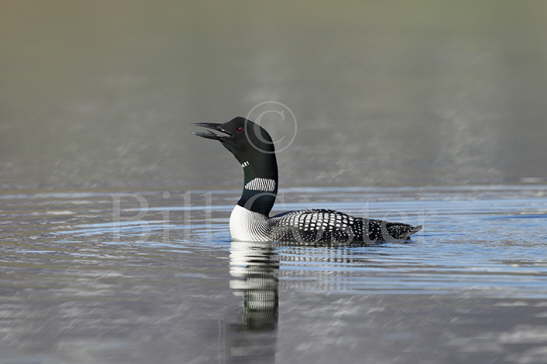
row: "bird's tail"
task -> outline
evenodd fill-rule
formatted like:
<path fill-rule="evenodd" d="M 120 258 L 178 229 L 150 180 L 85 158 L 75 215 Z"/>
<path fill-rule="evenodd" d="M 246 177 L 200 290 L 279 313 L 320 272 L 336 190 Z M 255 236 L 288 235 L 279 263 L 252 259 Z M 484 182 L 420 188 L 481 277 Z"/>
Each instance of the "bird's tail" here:
<path fill-rule="evenodd" d="M 414 226 L 406 224 L 398 223 L 388 223 L 386 227 L 389 233 L 393 238 L 398 239 L 406 240 L 410 238 L 410 236 L 421 230 L 423 228 L 422 225 Z"/>

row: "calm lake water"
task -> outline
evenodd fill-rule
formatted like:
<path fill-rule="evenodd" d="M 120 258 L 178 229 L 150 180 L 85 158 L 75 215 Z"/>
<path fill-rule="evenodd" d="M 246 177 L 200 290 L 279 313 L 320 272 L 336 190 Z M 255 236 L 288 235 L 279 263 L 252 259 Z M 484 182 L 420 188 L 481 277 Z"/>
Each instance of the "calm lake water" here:
<path fill-rule="evenodd" d="M 547 0 L 409 0 L 343 2 L 155 1 L 3 0 L 0 9 L 0 360 L 0 364 L 223 363 L 520 363 L 547 363 L 547 171 L 545 167 L 547 124 Z M 192 136 L 192 122 L 224 122 L 240 114 L 265 126 L 276 142 L 282 191 L 275 209 L 332 208 L 350 213 L 425 225 L 411 243 L 349 248 L 322 248 L 230 242 L 227 220 L 238 195 L 242 169 L 222 146 Z M 405 188 L 426 185 L 463 187 Z M 358 188 L 349 186 L 387 186 L 382 188 Z"/>
<path fill-rule="evenodd" d="M 520 186 L 409 188 L 296 188 L 282 190 L 276 211 L 309 207 L 330 207 L 358 215 L 365 215 L 425 225 L 410 243 L 348 248 L 306 247 L 274 243 L 230 242 L 227 216 L 240 191 L 123 191 L 96 190 L 83 192 L 7 191 L 0 194 L 0 363 L 290 363 L 546 363 L 547 351 L 547 186 Z"/>

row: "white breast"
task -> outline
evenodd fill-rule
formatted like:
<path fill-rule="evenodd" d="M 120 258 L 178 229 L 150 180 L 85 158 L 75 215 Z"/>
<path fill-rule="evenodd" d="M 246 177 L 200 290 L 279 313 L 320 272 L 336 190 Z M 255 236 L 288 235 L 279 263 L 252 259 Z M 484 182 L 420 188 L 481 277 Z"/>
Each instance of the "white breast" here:
<path fill-rule="evenodd" d="M 267 241 L 271 240 L 267 233 L 268 228 L 267 217 L 261 214 L 249 210 L 243 207 L 236 205 L 232 211 L 230 218 L 230 231 L 232 239 L 238 241 Z"/>

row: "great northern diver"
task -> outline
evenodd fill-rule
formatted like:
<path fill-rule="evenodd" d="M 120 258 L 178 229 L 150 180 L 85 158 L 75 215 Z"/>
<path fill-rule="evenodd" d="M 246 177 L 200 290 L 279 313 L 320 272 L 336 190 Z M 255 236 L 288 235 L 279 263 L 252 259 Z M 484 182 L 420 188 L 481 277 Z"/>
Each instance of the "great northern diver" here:
<path fill-rule="evenodd" d="M 270 212 L 274 204 L 278 189 L 278 171 L 274 143 L 268 132 L 259 125 L 240 116 L 224 123 L 195 123 L 195 125 L 209 129 L 204 132 L 193 132 L 198 136 L 219 141 L 232 153 L 242 166 L 244 173 L 244 184 L 241 197 L 232 211 L 230 218 L 230 232 L 233 240 L 242 241 L 273 241 L 303 243 L 310 245 L 370 243 L 375 242 L 407 239 L 422 227 L 351 216 L 338 211 L 322 209 L 315 209 L 292 211 L 269 217 Z"/>

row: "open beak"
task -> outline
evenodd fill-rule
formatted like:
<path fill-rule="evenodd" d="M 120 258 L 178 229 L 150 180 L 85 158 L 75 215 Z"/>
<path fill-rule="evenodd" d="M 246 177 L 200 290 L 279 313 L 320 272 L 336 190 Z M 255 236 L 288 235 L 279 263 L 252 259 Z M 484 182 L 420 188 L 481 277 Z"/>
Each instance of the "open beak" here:
<path fill-rule="evenodd" d="M 205 131 L 193 132 L 194 135 L 209 139 L 221 141 L 225 140 L 233 135 L 222 128 L 222 124 L 218 123 L 194 123 L 194 125 L 206 128 L 208 129 Z"/>

